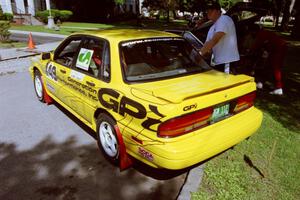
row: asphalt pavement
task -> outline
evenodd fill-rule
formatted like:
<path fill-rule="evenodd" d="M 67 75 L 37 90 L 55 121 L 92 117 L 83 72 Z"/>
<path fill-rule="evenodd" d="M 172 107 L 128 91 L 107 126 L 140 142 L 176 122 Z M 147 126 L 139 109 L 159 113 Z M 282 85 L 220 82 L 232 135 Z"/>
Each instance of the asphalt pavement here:
<path fill-rule="evenodd" d="M 41 35 L 33 35 L 33 38 L 36 45 L 41 44 L 50 43 L 59 41 L 63 40 L 59 37 L 49 37 Z M 24 42 L 28 42 L 29 37 L 29 33 L 12 32 L 10 38 L 11 40 L 15 41 Z"/>
<path fill-rule="evenodd" d="M 67 199 L 83 199 L 87 200 L 106 199 L 176 199 L 186 179 L 187 170 L 178 171 L 158 170 L 137 162 L 133 167 L 127 170 L 120 172 L 118 168 L 109 163 L 98 149 L 93 131 L 88 128 L 58 104 L 46 105 L 38 101 L 35 95 L 31 78 L 27 70 L 30 58 L 23 59 L 0 62 L 0 180 L 0 199 L 10 200 L 23 199 L 39 200 Z M 16 68 L 9 71 L 3 66 L 12 66 Z"/>
<path fill-rule="evenodd" d="M 28 72 L 28 68 L 33 55 L 37 55 L 41 52 L 52 51 L 65 36 L 54 34 L 32 32 L 33 37 L 42 42 L 51 42 L 38 45 L 34 51 L 29 51 L 25 48 L 21 49 L 9 49 L 0 51 L 0 86 L 0 199 L 10 200 L 21 199 L 42 200 L 53 199 L 83 199 L 88 200 L 105 199 L 176 199 L 183 200 L 190 199 L 191 193 L 197 191 L 202 179 L 204 164 L 180 171 L 172 171 L 152 168 L 136 161 L 134 166 L 126 171 L 120 172 L 118 168 L 112 165 L 106 160 L 98 149 L 93 131 L 91 130 L 58 104 L 46 105 L 39 102 L 34 93 L 33 84 Z M 29 32 L 23 31 L 12 31 L 17 40 L 18 34 L 27 36 Z"/>
<path fill-rule="evenodd" d="M 10 30 L 11 34 L 11 35 L 10 39 L 24 42 L 28 41 L 28 37 L 31 32 L 32 34 L 33 40 L 36 45 L 36 49 L 29 49 L 26 47 L 22 48 L 18 48 L 0 49 L 0 61 L 4 61 L 19 58 L 23 58 L 25 57 L 37 55 L 43 52 L 49 52 L 55 49 L 66 36 L 64 35 L 45 33 L 39 32 L 17 31 L 19 30 Z"/>

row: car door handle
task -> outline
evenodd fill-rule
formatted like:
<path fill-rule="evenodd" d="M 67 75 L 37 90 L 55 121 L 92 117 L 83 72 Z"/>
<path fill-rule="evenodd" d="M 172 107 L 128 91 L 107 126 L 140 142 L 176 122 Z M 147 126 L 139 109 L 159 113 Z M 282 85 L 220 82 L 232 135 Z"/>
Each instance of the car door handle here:
<path fill-rule="evenodd" d="M 66 70 L 64 70 L 60 69 L 60 72 L 64 74 L 66 73 Z"/>
<path fill-rule="evenodd" d="M 85 82 L 90 86 L 94 87 L 95 85 L 95 83 L 87 81 Z"/>

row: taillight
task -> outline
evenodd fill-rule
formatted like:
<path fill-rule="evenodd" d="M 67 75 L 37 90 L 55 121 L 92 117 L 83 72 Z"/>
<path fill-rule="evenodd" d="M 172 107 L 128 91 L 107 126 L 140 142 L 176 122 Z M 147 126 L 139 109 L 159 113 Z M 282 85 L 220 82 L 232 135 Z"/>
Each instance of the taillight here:
<path fill-rule="evenodd" d="M 256 92 L 254 92 L 256 91 L 252 92 L 241 97 L 240 97 L 237 99 L 237 103 L 233 111 L 234 113 L 238 113 L 247 109 L 253 106 L 255 98 L 256 98 Z"/>
<path fill-rule="evenodd" d="M 169 120 L 161 124 L 158 129 L 158 136 L 161 137 L 173 137 L 182 135 L 190 132 L 208 125 L 210 124 L 210 120 L 213 110 L 213 108 L 207 108 L 202 110 L 189 114 Z"/>
<path fill-rule="evenodd" d="M 214 108 L 213 107 L 209 107 L 196 112 L 171 119 L 161 124 L 158 128 L 158 136 L 167 138 L 179 136 L 196 130 L 211 124 L 211 116 L 212 118 Z M 254 105 L 254 101 L 256 97 L 256 93 L 255 91 L 240 97 L 236 99 L 236 103 L 232 102 L 230 106 L 235 106 L 233 110 L 231 108 L 230 111 L 231 115 L 238 113 L 247 109 L 253 106 Z M 215 109 L 218 108 L 217 106 Z"/>

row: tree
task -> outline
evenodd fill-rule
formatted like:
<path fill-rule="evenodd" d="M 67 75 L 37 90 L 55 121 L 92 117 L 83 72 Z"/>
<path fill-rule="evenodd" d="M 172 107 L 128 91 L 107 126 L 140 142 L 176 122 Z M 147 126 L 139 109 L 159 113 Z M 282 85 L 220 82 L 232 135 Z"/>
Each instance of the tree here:
<path fill-rule="evenodd" d="M 300 40 L 300 0 L 297 0 L 295 1 L 294 10 L 296 14 L 295 15 L 295 22 L 292 32 L 292 36 L 296 39 Z"/>
<path fill-rule="evenodd" d="M 125 0 L 114 0 L 115 4 L 119 5 L 123 5 L 125 2 Z"/>
<path fill-rule="evenodd" d="M 273 9 L 272 10 L 275 17 L 276 22 L 275 27 L 276 29 L 280 29 L 282 31 L 288 31 L 289 29 L 289 25 L 291 14 L 291 8 L 293 4 L 294 6 L 295 0 L 272 0 Z M 281 15 L 282 13 L 282 18 L 281 25 L 279 28 L 279 19 Z"/>
<path fill-rule="evenodd" d="M 143 6 L 146 7 L 150 7 L 152 11 L 153 10 L 161 10 L 165 12 L 167 16 L 167 22 L 169 22 L 170 16 L 170 11 L 174 11 L 179 8 L 178 0 L 146 0 L 143 2 Z"/>
<path fill-rule="evenodd" d="M 0 21 L 2 19 L 4 15 L 1 5 L 0 6 Z"/>
<path fill-rule="evenodd" d="M 292 1 L 290 0 L 283 0 L 282 9 L 283 16 L 280 29 L 282 31 L 288 31 L 288 27 L 290 19 L 291 11 L 290 13 L 290 8 Z"/>
<path fill-rule="evenodd" d="M 114 9 L 116 5 L 115 1 L 113 0 L 100 0 L 102 1 L 96 0 L 70 0 L 66 1 L 56 0 L 52 0 L 52 1 L 57 9 L 66 10 L 70 10 L 74 13 L 71 20 L 78 21 L 97 22 L 107 20 L 107 18 L 113 16 L 114 14 Z"/>
<path fill-rule="evenodd" d="M 238 2 L 243 1 L 241 0 L 219 0 L 219 2 L 222 8 L 225 8 L 223 9 L 227 10 L 231 7 Z"/>
<path fill-rule="evenodd" d="M 207 0 L 179 0 L 178 2 L 178 6 L 180 11 L 187 11 L 192 13 L 197 12 L 203 11 L 205 9 L 206 1 Z"/>
<path fill-rule="evenodd" d="M 9 37 L 11 33 L 9 31 L 10 25 L 9 21 L 0 21 L 0 41 L 5 41 L 9 40 Z"/>

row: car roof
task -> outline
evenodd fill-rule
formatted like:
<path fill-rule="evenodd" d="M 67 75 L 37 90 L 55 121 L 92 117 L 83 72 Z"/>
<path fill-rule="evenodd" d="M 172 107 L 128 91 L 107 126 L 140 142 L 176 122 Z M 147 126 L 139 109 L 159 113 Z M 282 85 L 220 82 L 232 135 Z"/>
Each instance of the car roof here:
<path fill-rule="evenodd" d="M 106 30 L 89 31 L 85 32 L 81 32 L 72 34 L 73 35 L 86 35 L 99 37 L 105 39 L 109 41 L 113 41 L 118 42 L 131 40 L 142 39 L 150 38 L 165 37 L 181 37 L 175 34 L 162 31 L 153 30 L 139 29 L 104 29 Z"/>

